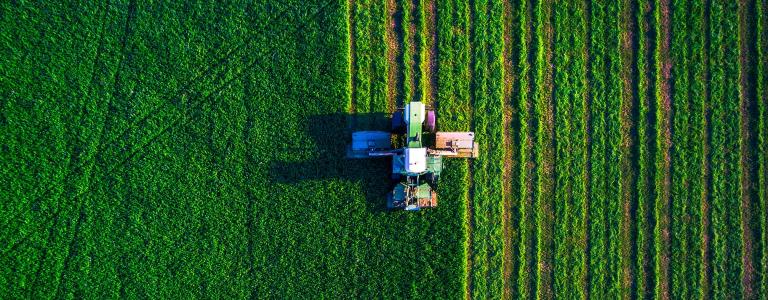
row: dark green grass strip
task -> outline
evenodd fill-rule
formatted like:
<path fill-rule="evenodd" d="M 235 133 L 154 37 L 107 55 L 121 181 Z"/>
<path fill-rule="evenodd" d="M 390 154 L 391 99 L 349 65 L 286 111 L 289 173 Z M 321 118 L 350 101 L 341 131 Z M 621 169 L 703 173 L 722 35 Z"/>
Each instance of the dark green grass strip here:
<path fill-rule="evenodd" d="M 704 11 L 702 2 L 690 1 L 687 5 L 687 38 L 684 42 L 688 45 L 687 60 L 688 64 L 687 77 L 687 91 L 685 95 L 688 100 L 688 128 L 684 132 L 688 136 L 686 150 L 686 162 L 688 191 L 686 216 L 685 229 L 682 233 L 687 237 L 687 263 L 683 266 L 685 279 L 689 297 L 698 297 L 702 289 L 701 282 L 701 274 L 703 253 L 702 248 L 703 242 L 701 238 L 703 225 L 702 198 L 704 192 L 703 167 L 706 159 L 704 155 L 705 139 L 704 133 L 706 129 L 705 118 L 703 111 L 705 103 L 705 86 L 704 75 L 705 71 L 704 42 Z"/>
<path fill-rule="evenodd" d="M 534 1 L 521 1 L 519 6 L 520 14 L 520 29 L 521 40 L 520 57 L 517 72 L 520 77 L 520 85 L 518 101 L 518 109 L 520 113 L 520 162 L 520 180 L 521 184 L 518 198 L 520 202 L 519 210 L 520 220 L 520 242 L 518 278 L 519 297 L 524 298 L 535 297 L 536 270 L 537 266 L 536 257 L 536 236 L 535 209 L 534 205 L 536 196 L 537 169 L 535 163 L 537 150 L 535 146 L 538 119 L 534 95 L 536 78 L 535 65 L 537 41 L 535 35 Z"/>
<path fill-rule="evenodd" d="M 653 178 L 655 171 L 654 161 L 656 150 L 656 138 L 653 129 L 656 121 L 655 100 L 654 88 L 655 84 L 655 58 L 653 54 L 655 50 L 655 18 L 653 18 L 654 4 L 649 0 L 637 0 L 636 20 L 639 28 L 638 49 L 636 58 L 638 73 L 638 149 L 638 160 L 639 164 L 637 191 L 637 249 L 638 253 L 636 265 L 637 271 L 637 287 L 635 295 L 638 298 L 647 298 L 653 295 L 655 280 L 655 275 L 653 267 L 655 252 L 653 245 L 653 234 L 655 226 L 655 219 L 653 215 L 653 200 L 655 196 L 655 184 Z"/>
<path fill-rule="evenodd" d="M 759 150 L 758 158 L 759 164 L 759 191 L 760 203 L 759 215 L 761 231 L 758 240 L 760 240 L 761 258 L 759 269 L 758 287 L 757 298 L 763 298 L 768 297 L 768 15 L 768 1 L 762 0 L 758 1 L 756 9 L 757 23 L 756 33 L 758 42 L 757 47 L 758 54 L 757 59 L 758 64 L 757 68 L 757 99 L 759 107 L 759 132 L 758 136 Z"/>
<path fill-rule="evenodd" d="M 570 137 L 573 147 L 571 164 L 572 174 L 572 192 L 571 207 L 574 214 L 568 221 L 569 227 L 574 230 L 573 234 L 574 238 L 569 250 L 572 261 L 570 265 L 573 270 L 573 291 L 580 299 L 586 299 L 588 295 L 589 270 L 588 265 L 588 185 L 589 171 L 587 162 L 588 156 L 587 146 L 588 142 L 588 80 L 587 74 L 588 44 L 588 22 L 589 18 L 584 2 L 570 7 L 569 11 L 573 17 L 570 23 L 575 33 L 572 40 L 574 52 L 574 57 L 571 69 L 576 75 L 570 81 L 573 87 L 572 106 L 573 107 L 571 121 L 573 125 Z"/>
<path fill-rule="evenodd" d="M 699 294 L 701 255 L 700 229 L 701 225 L 701 202 L 693 199 L 699 199 L 702 192 L 703 137 L 702 92 L 703 87 L 701 77 L 703 72 L 702 55 L 703 48 L 702 29 L 703 12 L 701 6 L 695 7 L 691 1 L 672 1 L 672 27 L 673 34 L 671 44 L 672 74 L 674 87 L 673 92 L 672 181 L 672 225 L 672 237 L 671 278 L 674 297 L 691 298 Z"/>
<path fill-rule="evenodd" d="M 739 127 L 737 115 L 739 114 L 738 89 L 738 41 L 737 4 L 733 2 L 721 3 L 713 1 L 711 9 L 711 28 L 712 36 L 709 53 L 711 54 L 711 118 L 712 134 L 711 138 L 712 212 L 712 226 L 713 230 L 712 245 L 713 254 L 712 269 L 712 296 L 716 298 L 740 298 L 743 292 L 741 281 L 741 252 L 740 219 L 739 183 L 740 173 L 738 160 Z"/>
<path fill-rule="evenodd" d="M 570 165 L 572 148 L 570 137 L 572 129 L 571 119 L 573 99 L 569 99 L 573 87 L 571 83 L 570 70 L 571 64 L 567 58 L 573 53 L 570 33 L 566 33 L 566 29 L 570 29 L 569 23 L 571 18 L 569 3 L 563 3 L 554 7 L 555 20 L 554 25 L 554 46 L 557 50 L 554 54 L 554 63 L 561 71 L 555 73 L 554 80 L 554 85 L 558 87 L 554 92 L 555 105 L 560 113 L 555 119 L 555 137 L 558 141 L 558 145 L 555 159 L 561 163 L 556 163 L 556 184 L 559 188 L 556 191 L 554 203 L 555 210 L 554 239 L 554 273 L 561 275 L 555 276 L 553 288 L 555 298 L 574 298 L 572 279 L 567 279 L 573 271 L 571 266 L 572 260 L 569 251 L 569 244 L 573 242 L 567 233 L 572 229 L 567 226 L 573 212 L 570 204 L 572 185 L 570 178 L 572 177 Z"/>
<path fill-rule="evenodd" d="M 590 296 L 600 298 L 610 298 L 619 296 L 620 286 L 620 265 L 621 261 L 619 241 L 619 232 L 621 216 L 621 204 L 619 179 L 620 133 L 620 123 L 619 116 L 621 100 L 620 96 L 621 86 L 619 68 L 619 29 L 618 18 L 608 16 L 616 16 L 620 13 L 618 3 L 605 3 L 593 1 L 591 9 L 591 38 L 590 61 L 591 75 L 590 88 L 592 101 L 590 109 L 592 128 L 591 135 L 592 147 L 590 160 L 593 174 L 590 181 L 593 198 L 590 202 L 590 270 L 594 270 L 590 276 Z"/>
<path fill-rule="evenodd" d="M 540 125 L 537 130 L 537 148 L 536 159 L 539 170 L 536 202 L 537 246 L 537 279 L 536 284 L 537 298 L 544 299 L 552 299 L 554 295 L 554 273 L 554 218 L 555 178 L 555 142 L 554 138 L 555 108 L 553 98 L 553 28 L 552 1 L 539 1 L 535 9 L 537 42 L 536 65 L 537 79 L 535 95 L 536 107 Z"/>

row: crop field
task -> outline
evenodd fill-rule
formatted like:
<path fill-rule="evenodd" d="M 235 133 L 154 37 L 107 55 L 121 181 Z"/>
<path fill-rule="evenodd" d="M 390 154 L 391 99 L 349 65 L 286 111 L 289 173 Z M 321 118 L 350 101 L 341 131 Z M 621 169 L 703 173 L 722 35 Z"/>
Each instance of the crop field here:
<path fill-rule="evenodd" d="M 164 299 L 210 298 L 287 299 L 299 298 L 574 299 L 768 299 L 768 0 L 579 0 L 299 0 L 241 2 L 108 0 L 103 2 L 55 1 L 1 1 L 0 6 L 0 298 L 141 298 Z M 425 102 L 436 110 L 439 131 L 475 131 L 480 148 L 480 158 L 447 160 L 440 182 L 438 207 L 417 212 L 387 211 L 384 197 L 391 187 L 386 160 L 349 160 L 344 157 L 352 130 L 388 130 L 390 112 L 414 99 Z"/>

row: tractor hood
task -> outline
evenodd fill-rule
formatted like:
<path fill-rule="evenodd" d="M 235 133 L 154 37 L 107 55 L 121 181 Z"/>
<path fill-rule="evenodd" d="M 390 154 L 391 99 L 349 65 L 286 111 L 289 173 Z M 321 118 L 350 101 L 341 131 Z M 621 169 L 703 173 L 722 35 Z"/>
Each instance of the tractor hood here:
<path fill-rule="evenodd" d="M 420 173 L 426 171 L 427 167 L 427 148 L 405 148 L 405 167 L 407 173 Z"/>

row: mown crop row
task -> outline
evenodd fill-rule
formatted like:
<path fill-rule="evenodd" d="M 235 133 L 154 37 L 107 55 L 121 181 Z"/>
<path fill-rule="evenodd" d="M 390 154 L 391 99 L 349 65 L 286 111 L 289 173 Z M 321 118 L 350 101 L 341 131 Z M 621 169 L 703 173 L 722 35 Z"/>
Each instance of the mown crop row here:
<path fill-rule="evenodd" d="M 757 24 L 756 28 L 757 46 L 757 80 L 756 97 L 759 109 L 758 112 L 759 123 L 758 142 L 759 177 L 758 181 L 760 204 L 756 207 L 759 207 L 760 233 L 758 236 L 761 260 L 758 267 L 759 275 L 757 278 L 758 285 L 758 292 L 757 296 L 768 297 L 768 15 L 768 1 L 763 0 L 756 3 L 756 14 Z"/>
<path fill-rule="evenodd" d="M 585 182 L 586 134 L 585 130 L 586 72 L 586 18 L 583 4 L 569 3 L 562 3 L 554 7 L 554 61 L 557 68 L 554 78 L 555 92 L 554 97 L 557 110 L 555 132 L 557 144 L 556 162 L 555 166 L 557 175 L 555 201 L 555 230 L 554 235 L 555 259 L 554 269 L 555 279 L 554 289 L 556 298 L 585 298 L 586 275 L 585 270 L 586 263 Z"/>
<path fill-rule="evenodd" d="M 711 91 L 710 103 L 711 111 L 711 145 L 710 150 L 712 191 L 712 263 L 712 296 L 717 298 L 732 297 L 739 298 L 742 292 L 741 279 L 741 248 L 740 227 L 739 174 L 740 170 L 738 153 L 739 129 L 738 80 L 738 42 L 737 19 L 737 4 L 730 3 L 712 3 L 710 22 L 711 43 L 709 48 L 711 75 L 710 87 Z"/>
<path fill-rule="evenodd" d="M 589 216 L 590 297 L 618 297 L 621 288 L 620 275 L 621 258 L 619 245 L 620 237 L 619 233 L 621 212 L 619 161 L 620 155 L 620 122 L 619 118 L 621 99 L 620 95 L 621 87 L 619 68 L 621 64 L 619 44 L 620 39 L 618 17 L 620 13 L 618 2 L 601 3 L 593 2 L 591 6 L 590 27 L 589 70 L 586 75 L 589 81 L 590 145 L 590 181 Z"/>
<path fill-rule="evenodd" d="M 671 277 L 673 294 L 685 298 L 698 297 L 700 292 L 701 246 L 701 196 L 703 192 L 704 138 L 704 62 L 703 58 L 704 46 L 704 29 L 702 24 L 704 17 L 703 5 L 696 2 L 672 1 L 672 33 L 671 58 L 673 62 L 672 74 L 674 87 L 672 153 L 673 166 L 672 171 L 673 184 L 671 193 L 672 213 Z"/>
<path fill-rule="evenodd" d="M 473 234 L 479 238 L 472 242 L 472 298 L 499 298 L 503 292 L 502 276 L 502 252 L 503 248 L 501 218 L 502 200 L 502 169 L 498 167 L 498 162 L 503 161 L 504 149 L 493 146 L 503 144 L 503 131 L 502 127 L 503 87 L 502 48 L 503 29 L 502 24 L 503 5 L 501 1 L 475 1 L 470 9 L 471 21 L 471 77 L 473 118 L 472 122 L 475 133 L 484 137 L 478 140 L 480 149 L 486 149 L 483 154 L 472 162 L 473 180 Z"/>
<path fill-rule="evenodd" d="M 463 131 L 470 130 L 471 121 L 470 86 L 469 68 L 470 64 L 469 53 L 469 8 L 466 1 L 452 0 L 437 0 L 436 6 L 438 11 L 447 13 L 437 13 L 437 49 L 440 54 L 439 64 L 437 71 L 437 100 L 438 104 L 437 121 L 438 126 L 441 131 Z M 472 273 L 472 246 L 474 239 L 472 224 L 473 220 L 472 213 L 474 203 L 470 202 L 469 193 L 471 186 L 468 161 L 462 160 L 448 160 L 444 161 L 444 172 L 441 179 L 439 194 L 441 206 L 445 208 L 454 210 L 451 215 L 460 216 L 462 236 L 457 241 L 462 248 L 459 257 L 462 269 L 460 285 L 461 291 L 453 295 L 471 296 L 473 283 Z"/>

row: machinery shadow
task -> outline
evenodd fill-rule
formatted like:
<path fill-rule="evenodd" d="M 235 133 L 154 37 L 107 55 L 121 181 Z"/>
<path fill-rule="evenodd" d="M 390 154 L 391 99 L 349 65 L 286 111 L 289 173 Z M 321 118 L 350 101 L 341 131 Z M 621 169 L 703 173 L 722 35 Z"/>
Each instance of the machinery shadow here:
<path fill-rule="evenodd" d="M 275 183 L 288 184 L 295 184 L 305 181 L 339 180 L 359 182 L 366 201 L 367 207 L 371 212 L 380 212 L 387 211 L 386 204 L 386 196 L 393 186 L 394 182 L 390 180 L 391 166 L 391 158 L 386 157 L 363 159 L 355 159 L 347 158 L 347 147 L 351 141 L 351 135 L 353 131 L 366 130 L 388 130 L 390 125 L 389 114 L 385 113 L 335 113 L 333 114 L 314 115 L 305 119 L 301 127 L 312 140 L 306 144 L 311 148 L 302 149 L 303 153 L 309 150 L 314 153 L 313 158 L 304 161 L 296 162 L 277 161 L 272 163 L 270 167 L 271 181 Z"/>

